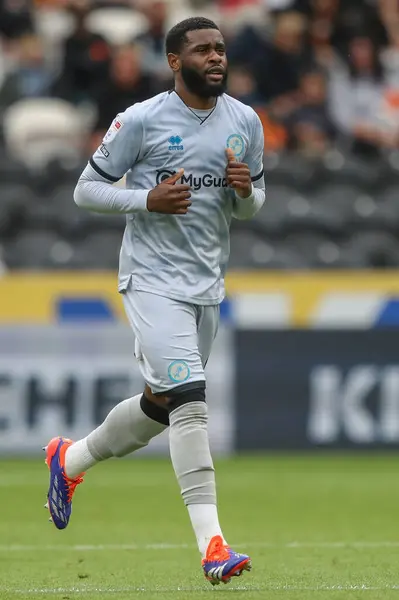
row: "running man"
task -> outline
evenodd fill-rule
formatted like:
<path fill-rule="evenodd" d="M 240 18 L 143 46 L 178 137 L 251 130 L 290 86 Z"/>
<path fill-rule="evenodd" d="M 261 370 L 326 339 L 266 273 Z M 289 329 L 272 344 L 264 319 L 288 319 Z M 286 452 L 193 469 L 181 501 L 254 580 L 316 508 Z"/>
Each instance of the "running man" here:
<path fill-rule="evenodd" d="M 219 306 L 225 295 L 224 278 L 229 255 L 229 230 L 232 217 L 249 220 L 261 208 L 265 199 L 263 167 L 264 142 L 261 124 L 253 109 L 226 95 L 227 65 L 225 42 L 216 24 L 205 18 L 192 18 L 175 25 L 167 35 L 166 52 L 175 80 L 174 89 L 132 106 L 117 116 L 77 183 L 74 198 L 80 208 L 103 213 L 125 213 L 127 222 L 120 257 L 119 288 L 135 339 L 135 355 L 146 384 L 144 392 L 123 401 L 112 410 L 102 424 L 85 438 L 76 442 L 61 437 L 53 438 L 45 449 L 50 475 L 48 506 L 54 525 L 61 530 L 69 524 L 73 493 L 87 470 L 102 460 L 127 455 L 147 445 L 151 439 L 169 427 L 170 455 L 197 540 L 205 576 L 213 585 L 229 581 L 252 567 L 249 556 L 234 552 L 226 542 L 218 518 L 214 467 L 209 447 L 204 372 L 218 328 Z M 126 190 L 112 186 L 126 174 Z"/>

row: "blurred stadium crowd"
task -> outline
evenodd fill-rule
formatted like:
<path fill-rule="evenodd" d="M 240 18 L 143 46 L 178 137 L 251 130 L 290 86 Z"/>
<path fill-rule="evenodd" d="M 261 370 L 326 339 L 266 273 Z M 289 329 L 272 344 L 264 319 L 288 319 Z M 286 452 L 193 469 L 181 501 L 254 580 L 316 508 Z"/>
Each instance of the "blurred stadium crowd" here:
<path fill-rule="evenodd" d="M 0 0 L 0 262 L 4 269 L 33 268 L 116 268 L 123 219 L 85 214 L 74 206 L 71 193 L 81 170 L 116 114 L 130 105 L 171 87 L 172 83 L 164 51 L 164 35 L 179 20 L 199 13 L 219 23 L 227 41 L 230 62 L 229 93 L 256 108 L 265 130 L 267 201 L 259 216 L 251 223 L 234 223 L 231 266 L 238 268 L 354 268 L 399 267 L 399 2 L 391 0 Z"/>

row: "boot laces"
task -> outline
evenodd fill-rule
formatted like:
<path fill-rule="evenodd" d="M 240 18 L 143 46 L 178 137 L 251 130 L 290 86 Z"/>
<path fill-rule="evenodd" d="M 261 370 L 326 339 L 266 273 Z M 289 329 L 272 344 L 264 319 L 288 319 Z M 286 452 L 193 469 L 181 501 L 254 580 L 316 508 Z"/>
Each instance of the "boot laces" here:
<path fill-rule="evenodd" d="M 207 560 L 221 562 L 229 559 L 230 555 L 228 551 L 228 547 L 225 546 L 221 537 L 217 536 L 214 540 L 212 540 L 208 549 Z"/>
<path fill-rule="evenodd" d="M 64 475 L 64 480 L 67 485 L 67 502 L 71 502 L 72 498 L 77 486 L 83 482 L 83 477 L 84 473 L 83 473 L 75 479 L 71 479 Z"/>

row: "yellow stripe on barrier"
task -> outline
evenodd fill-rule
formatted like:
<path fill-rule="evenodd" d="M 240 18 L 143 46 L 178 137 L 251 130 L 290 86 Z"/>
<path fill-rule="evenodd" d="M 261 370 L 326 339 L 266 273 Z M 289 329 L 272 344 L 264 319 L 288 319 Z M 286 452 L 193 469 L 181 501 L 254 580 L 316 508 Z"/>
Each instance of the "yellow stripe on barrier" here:
<path fill-rule="evenodd" d="M 98 298 L 106 302 L 116 319 L 125 319 L 122 301 L 117 291 L 117 274 L 112 272 L 88 272 L 22 273 L 5 274 L 0 280 L 0 323 L 45 323 L 54 322 L 56 315 L 56 307 L 58 299 L 87 297 Z M 399 296 L 399 271 L 364 271 L 358 272 L 348 271 L 344 272 L 234 272 L 227 275 L 226 286 L 228 295 L 233 296 L 245 293 L 263 294 L 279 292 L 292 298 L 292 309 L 291 324 L 295 326 L 306 326 L 321 298 L 328 294 L 340 292 L 369 293 L 378 293 L 382 296 Z"/>
<path fill-rule="evenodd" d="M 103 299 L 110 307 L 117 319 L 125 319 L 122 301 L 117 289 L 117 275 L 109 272 L 95 272 L 61 273 L 43 273 L 8 274 L 0 280 L 0 322 L 7 323 L 45 323 L 54 322 L 56 317 L 55 311 L 58 298 L 66 298 L 93 297 Z"/>
<path fill-rule="evenodd" d="M 378 293 L 382 296 L 399 295 L 399 271 L 392 271 L 383 272 L 369 271 L 288 272 L 253 272 L 233 273 L 227 278 L 226 285 L 228 294 L 232 296 L 242 293 L 260 293 L 264 294 L 277 292 L 287 294 L 292 300 L 292 307 L 291 324 L 296 327 L 305 327 L 309 325 L 310 319 L 322 297 L 329 294 L 338 292 L 369 293 Z"/>

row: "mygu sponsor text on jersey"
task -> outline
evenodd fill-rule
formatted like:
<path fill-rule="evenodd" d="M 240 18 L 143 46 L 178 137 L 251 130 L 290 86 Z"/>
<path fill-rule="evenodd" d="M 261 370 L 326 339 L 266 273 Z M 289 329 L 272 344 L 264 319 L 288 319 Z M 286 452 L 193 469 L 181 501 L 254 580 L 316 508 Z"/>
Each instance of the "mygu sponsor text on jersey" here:
<path fill-rule="evenodd" d="M 209 173 L 207 173 L 202 176 L 196 176 L 192 174 L 183 174 L 180 181 L 183 184 L 189 185 L 193 190 L 197 191 L 204 187 L 209 188 L 213 187 L 218 188 L 227 188 L 228 186 L 227 179 L 225 178 L 215 176 Z M 163 169 L 165 170 L 157 170 L 156 184 L 158 185 L 176 173 L 176 171 L 169 170 Z"/>

